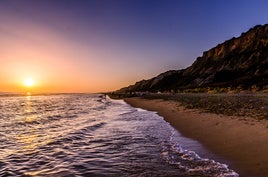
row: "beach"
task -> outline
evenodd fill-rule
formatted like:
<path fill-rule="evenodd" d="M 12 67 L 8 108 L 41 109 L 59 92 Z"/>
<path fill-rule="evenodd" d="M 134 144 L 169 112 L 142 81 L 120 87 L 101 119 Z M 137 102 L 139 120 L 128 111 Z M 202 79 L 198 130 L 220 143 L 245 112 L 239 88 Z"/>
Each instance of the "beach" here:
<path fill-rule="evenodd" d="M 135 108 L 121 100 L 115 100 L 100 94 L 59 94 L 28 96 L 20 96 L 16 94 L 14 95 L 1 95 L 0 103 L 5 106 L 0 107 L 0 125 L 1 129 L 0 144 L 0 176 L 93 176 L 144 177 L 185 177 L 189 176 L 196 177 L 237 177 L 237 173 L 222 163 L 218 163 L 217 159 L 213 158 L 202 158 L 194 151 L 202 146 L 198 142 L 182 136 L 168 123 L 160 116 L 153 112 Z M 180 147 L 183 141 L 184 147 Z M 190 147 L 194 147 L 193 152 Z"/>
<path fill-rule="evenodd" d="M 227 164 L 238 173 L 242 177 L 268 177 L 268 158 L 267 154 L 268 150 L 268 121 L 264 118 L 259 119 L 254 116 L 248 116 L 248 113 L 243 116 L 237 116 L 237 114 L 229 115 L 216 113 L 214 112 L 196 108 L 192 109 L 186 108 L 187 106 L 182 104 L 178 101 L 168 99 L 150 98 L 132 97 L 130 98 L 123 98 L 127 103 L 134 107 L 142 108 L 151 111 L 155 111 L 168 122 L 184 136 L 198 141 L 210 151 L 225 158 L 231 163 Z"/>

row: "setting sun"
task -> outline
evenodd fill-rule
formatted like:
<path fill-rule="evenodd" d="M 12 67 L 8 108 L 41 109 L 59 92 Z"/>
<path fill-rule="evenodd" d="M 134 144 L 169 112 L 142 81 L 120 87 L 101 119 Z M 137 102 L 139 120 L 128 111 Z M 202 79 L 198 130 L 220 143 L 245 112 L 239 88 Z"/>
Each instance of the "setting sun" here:
<path fill-rule="evenodd" d="M 24 80 L 24 85 L 27 87 L 32 87 L 34 84 L 34 80 L 29 78 L 29 79 Z"/>

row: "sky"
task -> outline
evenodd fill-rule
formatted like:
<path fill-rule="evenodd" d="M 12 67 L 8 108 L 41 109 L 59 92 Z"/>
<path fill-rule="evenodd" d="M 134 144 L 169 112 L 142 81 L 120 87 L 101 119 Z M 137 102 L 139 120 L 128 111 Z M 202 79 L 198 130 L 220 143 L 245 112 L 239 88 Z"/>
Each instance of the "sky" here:
<path fill-rule="evenodd" d="M 262 0 L 150 0 L 0 0 L 0 92 L 22 92 L 26 91 L 39 92 L 97 92 L 112 91 L 131 84 L 143 79 L 148 79 L 168 70 L 181 69 L 190 66 L 198 56 L 202 56 L 203 52 L 233 37 L 238 37 L 243 32 L 256 25 L 268 23 L 268 0 Z M 26 87 L 24 82 L 28 79 L 34 80 L 34 86 Z"/>

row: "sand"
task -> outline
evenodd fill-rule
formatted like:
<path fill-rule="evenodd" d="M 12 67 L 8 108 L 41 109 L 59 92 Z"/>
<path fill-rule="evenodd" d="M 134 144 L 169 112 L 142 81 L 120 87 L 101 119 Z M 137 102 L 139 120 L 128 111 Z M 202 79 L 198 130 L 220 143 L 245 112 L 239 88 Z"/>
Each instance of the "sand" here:
<path fill-rule="evenodd" d="M 268 120 L 257 120 L 250 117 L 227 116 L 213 113 L 204 113 L 197 109 L 187 109 L 178 102 L 174 101 L 167 101 L 160 99 L 146 99 L 135 97 L 133 98 L 123 98 L 126 102 L 134 107 L 142 108 L 148 110 L 155 111 L 175 128 L 184 136 L 197 140 L 210 151 L 225 158 L 230 162 L 229 167 L 239 173 L 241 177 L 268 177 Z"/>

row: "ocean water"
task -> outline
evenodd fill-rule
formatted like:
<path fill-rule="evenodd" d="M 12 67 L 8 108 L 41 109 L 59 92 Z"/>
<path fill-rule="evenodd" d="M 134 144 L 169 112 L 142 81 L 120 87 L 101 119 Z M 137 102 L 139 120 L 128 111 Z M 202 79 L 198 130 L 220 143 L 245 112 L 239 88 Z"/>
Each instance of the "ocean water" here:
<path fill-rule="evenodd" d="M 65 94 L 59 95 L 21 96 L 4 95 L 0 96 L 0 176 L 90 176 L 94 177 L 103 176 L 115 176 L 138 177 L 149 176 L 170 177 L 174 176 L 183 177 L 238 177 L 237 173 L 227 167 L 227 165 L 219 163 L 211 159 L 202 158 L 196 153 L 187 149 L 191 141 L 184 138 L 166 122 L 154 112 L 147 111 L 140 109 L 134 108 L 120 100 L 113 100 L 102 95 L 84 94 Z"/>

